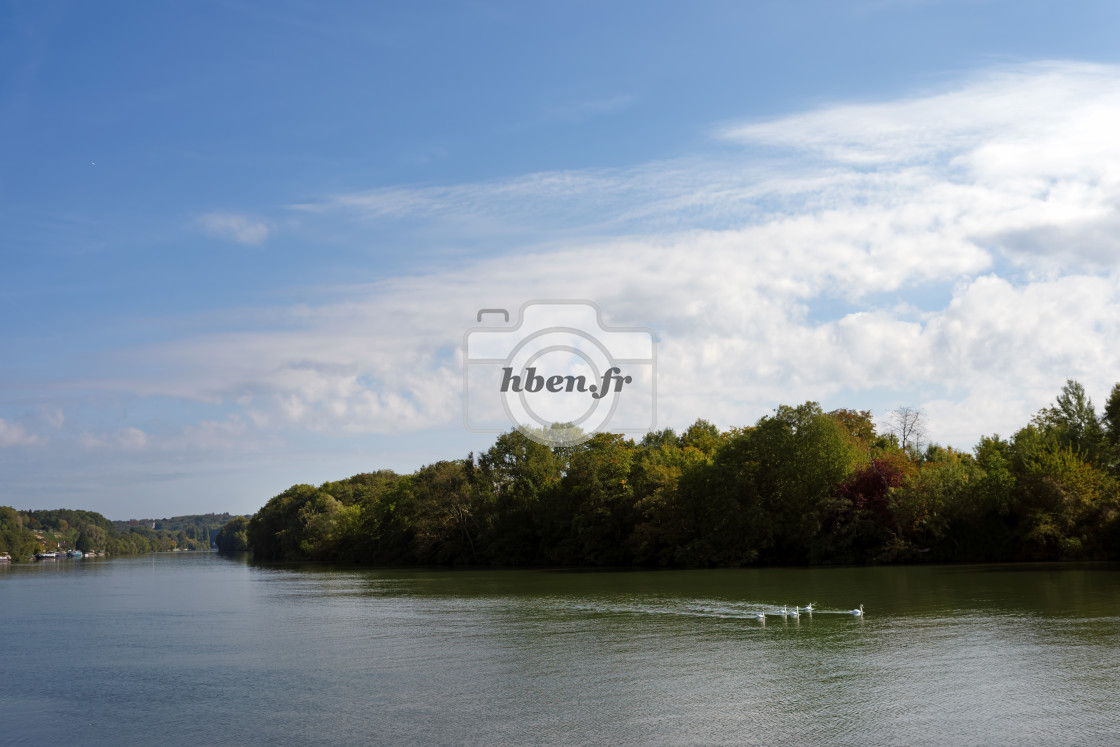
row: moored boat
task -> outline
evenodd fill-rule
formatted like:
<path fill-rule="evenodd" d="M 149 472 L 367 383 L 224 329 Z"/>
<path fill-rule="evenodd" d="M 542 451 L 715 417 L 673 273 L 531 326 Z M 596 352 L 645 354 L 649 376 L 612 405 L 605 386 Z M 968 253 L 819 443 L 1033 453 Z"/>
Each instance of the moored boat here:
<path fill-rule="evenodd" d="M 10 555 L 6 552 L 2 553 L 0 553 L 0 562 L 8 562 L 12 561 Z"/>

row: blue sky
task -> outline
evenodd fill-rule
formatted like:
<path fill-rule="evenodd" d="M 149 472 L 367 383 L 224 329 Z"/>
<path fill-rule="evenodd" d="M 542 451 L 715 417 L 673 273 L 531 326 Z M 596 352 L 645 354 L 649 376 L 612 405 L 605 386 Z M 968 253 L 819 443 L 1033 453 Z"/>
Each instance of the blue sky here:
<path fill-rule="evenodd" d="M 23 508 L 84 507 L 122 518 L 227 510 L 248 513 L 293 482 L 318 482 L 381 467 L 404 470 L 486 448 L 491 439 L 462 429 L 460 341 L 476 310 L 544 297 L 596 300 L 612 324 L 651 326 L 661 339 L 661 425 L 680 427 L 701 416 L 726 426 L 750 423 L 777 405 L 811 400 L 883 413 L 903 403 L 925 409 L 931 438 L 968 449 L 983 433 L 1009 433 L 1052 399 L 1068 376 L 1083 381 L 1099 405 L 1120 375 L 1116 211 L 1120 201 L 1120 54 L 1116 3 L 926 2 L 776 3 L 29 3 L 0 3 L 0 502 Z"/>

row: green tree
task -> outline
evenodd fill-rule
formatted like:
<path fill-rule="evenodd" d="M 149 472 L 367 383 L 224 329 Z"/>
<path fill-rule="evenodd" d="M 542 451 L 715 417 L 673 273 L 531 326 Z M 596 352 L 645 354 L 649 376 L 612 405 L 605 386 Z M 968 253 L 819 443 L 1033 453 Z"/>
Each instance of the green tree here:
<path fill-rule="evenodd" d="M 220 553 L 230 553 L 243 552 L 249 550 L 249 539 L 248 535 L 249 519 L 244 516 L 235 516 L 221 528 L 215 540 Z"/>
<path fill-rule="evenodd" d="M 704 451 L 691 445 L 682 448 L 676 438 L 659 437 L 644 440 L 632 463 L 629 481 L 633 494 L 634 506 L 637 516 L 631 539 L 633 561 L 642 564 L 671 565 L 677 562 L 676 551 L 689 540 L 688 515 L 680 500 L 679 486 L 682 476 L 688 471 L 709 466 L 712 458 Z"/>
<path fill-rule="evenodd" d="M 482 541 L 486 549 L 486 557 L 492 562 L 515 565 L 543 562 L 541 531 L 541 504 L 557 489 L 563 472 L 564 464 L 556 451 L 528 438 L 518 430 L 499 435 L 494 445 L 478 459 L 477 488 L 489 505 L 490 519 L 486 524 Z"/>
<path fill-rule="evenodd" d="M 1018 482 L 1019 491 L 1017 507 L 1022 559 L 1047 560 L 1103 557 L 1109 553 L 1100 536 L 1101 529 L 1117 510 L 1117 485 L 1115 480 L 1081 457 L 1081 453 L 1064 444 L 1049 442 L 1025 459 L 1022 474 Z"/>
<path fill-rule="evenodd" d="M 325 550 L 326 539 L 321 534 L 325 529 L 329 534 L 329 518 L 336 510 L 338 503 L 329 493 L 322 493 L 310 484 L 295 485 L 271 499 L 251 519 L 247 530 L 250 544 L 256 558 L 264 560 L 295 559 L 310 559 L 322 546 Z M 317 521 L 318 514 L 327 514 L 327 521 Z"/>
<path fill-rule="evenodd" d="M 682 448 L 694 448 L 710 459 L 726 443 L 727 439 L 724 435 L 720 433 L 717 427 L 708 421 L 698 418 L 682 435 L 679 442 Z"/>
<path fill-rule="evenodd" d="M 564 509 L 553 525 L 558 542 L 553 547 L 552 562 L 576 563 L 604 566 L 630 564 L 629 538 L 638 517 L 629 480 L 631 465 L 635 455 L 634 443 L 616 434 L 599 433 L 572 450 L 566 473 L 561 482 L 562 498 L 560 502 Z"/>
<path fill-rule="evenodd" d="M 101 527 L 91 524 L 84 524 L 81 529 L 75 544 L 76 549 L 84 553 L 104 550 L 107 544 L 108 536 L 105 530 Z"/>
<path fill-rule="evenodd" d="M 33 554 L 39 548 L 33 532 L 25 526 L 24 517 L 12 507 L 0 506 L 0 552 L 7 552 L 15 560 L 25 559 Z"/>
<path fill-rule="evenodd" d="M 848 435 L 856 439 L 866 447 L 870 447 L 876 439 L 875 427 L 871 411 L 865 410 L 861 411 L 840 408 L 826 413 L 840 423 Z"/>
<path fill-rule="evenodd" d="M 1070 378 L 1058 396 L 1054 405 L 1041 411 L 1035 416 L 1034 423 L 1047 435 L 1081 453 L 1092 462 L 1098 463 L 1104 453 L 1105 433 L 1091 401 L 1081 384 Z"/>
<path fill-rule="evenodd" d="M 762 418 L 750 435 L 750 458 L 755 488 L 773 525 L 771 558 L 779 562 L 803 562 L 807 560 L 812 541 L 821 530 L 824 517 L 833 510 L 834 489 L 867 458 L 859 441 L 851 437 L 843 424 L 823 413 L 816 402 L 808 402 L 798 407 L 780 406 L 773 416 Z"/>
<path fill-rule="evenodd" d="M 930 455 L 940 457 L 935 460 L 925 460 L 915 472 L 900 486 L 890 491 L 890 510 L 896 527 L 898 543 L 886 549 L 887 555 L 880 560 L 914 560 L 918 554 L 932 552 L 935 559 L 955 559 L 956 548 L 942 546 L 946 541 L 950 541 L 954 522 L 973 517 L 975 506 L 971 489 L 972 485 L 981 478 L 982 473 L 970 456 L 950 450 L 942 449 Z"/>
<path fill-rule="evenodd" d="M 1104 435 L 1104 453 L 1101 461 L 1103 466 L 1115 476 L 1120 477 L 1120 383 L 1116 383 L 1113 387 L 1107 400 L 1101 420 L 1101 424 Z"/>

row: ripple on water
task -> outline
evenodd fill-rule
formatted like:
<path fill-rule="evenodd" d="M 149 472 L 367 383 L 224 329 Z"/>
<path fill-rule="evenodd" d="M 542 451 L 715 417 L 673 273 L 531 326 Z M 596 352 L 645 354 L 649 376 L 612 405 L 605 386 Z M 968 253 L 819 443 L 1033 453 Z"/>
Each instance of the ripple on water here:
<path fill-rule="evenodd" d="M 1113 743 L 1118 726 L 1113 700 L 1120 687 L 1120 612 L 1114 572 L 1076 574 L 915 569 L 772 569 L 738 572 L 562 574 L 527 572 L 374 571 L 355 569 L 258 569 L 214 558 L 108 562 L 96 574 L 7 572 L 0 580 L 0 722 L 7 740 L 134 744 L 150 740 L 153 722 L 165 743 L 230 742 L 545 744 L 769 744 L 775 741 L 826 744 L 982 744 Z M 783 619 L 774 612 L 815 598 L 823 602 L 812 615 Z M 868 616 L 854 619 L 846 610 L 863 600 Z M 43 678 L 86 686 L 36 687 Z"/>

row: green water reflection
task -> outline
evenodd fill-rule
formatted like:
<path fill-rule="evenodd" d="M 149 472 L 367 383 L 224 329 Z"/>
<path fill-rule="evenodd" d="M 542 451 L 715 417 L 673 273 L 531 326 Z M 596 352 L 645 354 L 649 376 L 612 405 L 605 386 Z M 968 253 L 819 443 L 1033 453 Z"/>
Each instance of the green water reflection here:
<path fill-rule="evenodd" d="M 396 743 L 515 744 L 533 743 L 940 744 L 1112 744 L 1120 733 L 1114 694 L 1120 691 L 1120 574 L 1114 566 L 990 566 L 591 572 L 487 570 L 377 570 L 323 566 L 264 566 L 208 555 L 126 559 L 111 563 L 10 569 L 0 572 L 0 623 L 9 633 L 0 661 L 7 679 L 0 689 L 0 718 L 10 734 L 111 743 L 141 737 L 127 715 L 138 708 L 165 724 L 165 742 Z M 101 684 L 62 695 L 11 684 L 33 681 L 46 667 Z M 81 626 L 58 616 L 76 598 L 87 610 Z M 814 614 L 782 618 L 779 608 L 816 602 Z M 863 603 L 864 618 L 845 612 Z"/>

